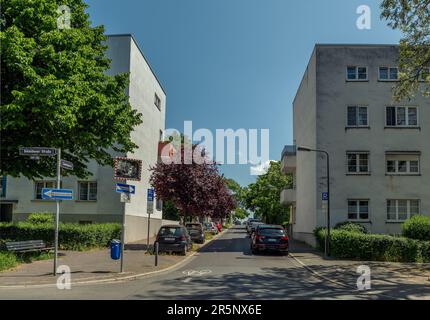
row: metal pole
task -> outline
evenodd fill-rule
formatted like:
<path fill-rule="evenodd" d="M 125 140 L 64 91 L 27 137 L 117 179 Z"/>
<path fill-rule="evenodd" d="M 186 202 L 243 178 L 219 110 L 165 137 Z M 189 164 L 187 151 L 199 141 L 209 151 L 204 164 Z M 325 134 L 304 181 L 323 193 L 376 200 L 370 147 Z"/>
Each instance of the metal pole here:
<path fill-rule="evenodd" d="M 159 245 L 158 240 L 155 244 L 155 266 L 158 266 L 158 257 L 159 249 Z"/>
<path fill-rule="evenodd" d="M 125 209 L 124 209 L 122 221 L 121 239 L 121 243 L 120 262 L 120 273 L 123 273 L 124 257 L 124 250 L 125 244 L 124 246 L 125 238 Z M 125 202 L 124 205 L 125 207 Z"/>
<path fill-rule="evenodd" d="M 330 192 L 330 168 L 329 170 L 330 163 L 329 159 L 329 155 L 326 151 L 327 163 L 327 190 L 328 194 L 327 209 L 327 229 L 326 248 L 326 256 L 329 257 L 330 255 L 330 197 L 331 199 Z"/>
<path fill-rule="evenodd" d="M 149 243 L 150 227 L 150 217 L 151 213 L 149 212 L 148 212 L 148 222 L 147 237 L 147 250 L 149 253 Z"/>
<path fill-rule="evenodd" d="M 55 229 L 55 240 L 54 261 L 54 271 L 53 273 L 55 277 L 57 275 L 58 245 L 59 222 L 60 216 L 59 218 L 60 210 L 60 201 L 56 199 L 56 208 Z M 60 189 L 61 187 L 61 148 L 57 148 L 57 188 Z"/>

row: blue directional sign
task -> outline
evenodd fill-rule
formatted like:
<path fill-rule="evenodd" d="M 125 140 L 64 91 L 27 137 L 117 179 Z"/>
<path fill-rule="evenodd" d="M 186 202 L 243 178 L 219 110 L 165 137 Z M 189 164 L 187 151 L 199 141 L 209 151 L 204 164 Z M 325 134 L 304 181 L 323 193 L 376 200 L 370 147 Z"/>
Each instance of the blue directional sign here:
<path fill-rule="evenodd" d="M 329 196 L 328 192 L 323 192 L 322 195 L 322 200 L 324 201 L 328 201 L 329 200 Z"/>
<path fill-rule="evenodd" d="M 147 192 L 147 201 L 154 201 L 154 193 L 155 195 L 154 189 L 148 189 Z"/>
<path fill-rule="evenodd" d="M 71 189 L 59 189 L 47 188 L 43 188 L 42 191 L 42 199 L 61 200 L 73 200 L 73 190 Z"/>
<path fill-rule="evenodd" d="M 118 183 L 116 185 L 116 192 L 121 193 L 135 194 L 135 190 L 137 188 L 133 185 L 131 185 Z"/>

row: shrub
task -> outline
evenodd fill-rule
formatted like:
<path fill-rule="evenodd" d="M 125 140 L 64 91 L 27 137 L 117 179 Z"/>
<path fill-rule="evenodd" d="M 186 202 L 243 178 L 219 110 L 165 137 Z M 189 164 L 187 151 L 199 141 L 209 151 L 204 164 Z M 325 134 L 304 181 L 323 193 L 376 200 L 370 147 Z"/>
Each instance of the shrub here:
<path fill-rule="evenodd" d="M 27 221 L 34 224 L 53 224 L 54 222 L 54 215 L 51 213 L 45 212 L 47 213 L 33 213 L 28 216 Z"/>
<path fill-rule="evenodd" d="M 336 224 L 337 225 L 333 228 L 339 230 L 343 230 L 352 232 L 367 233 L 367 229 L 363 226 L 359 224 L 348 221 L 344 222 L 343 222 Z"/>
<path fill-rule="evenodd" d="M 331 254 L 336 257 L 340 258 L 366 260 L 402 262 L 426 262 L 430 261 L 430 242 L 424 241 L 419 241 L 402 237 L 396 237 L 387 235 L 367 234 L 342 230 L 331 230 L 330 242 Z M 323 248 L 326 235 L 326 229 L 320 228 L 314 231 L 319 248 Z"/>
<path fill-rule="evenodd" d="M 17 264 L 16 256 L 12 253 L 8 252 L 0 252 L 0 271 L 7 270 L 16 266 Z"/>
<path fill-rule="evenodd" d="M 405 221 L 402 227 L 402 235 L 408 238 L 420 240 L 430 241 L 430 216 L 416 215 Z"/>
<path fill-rule="evenodd" d="M 59 231 L 59 248 L 65 250 L 82 250 L 100 247 L 107 247 L 111 239 L 115 239 L 120 237 L 121 228 L 119 224 L 110 223 L 104 224 L 90 224 L 86 225 L 72 224 L 67 224 L 61 223 Z M 52 245 L 54 241 L 54 226 L 51 224 L 35 224 L 27 222 L 19 222 L 17 223 L 0 223 L 0 238 L 12 241 L 39 240 L 44 240 L 48 245 Z"/>

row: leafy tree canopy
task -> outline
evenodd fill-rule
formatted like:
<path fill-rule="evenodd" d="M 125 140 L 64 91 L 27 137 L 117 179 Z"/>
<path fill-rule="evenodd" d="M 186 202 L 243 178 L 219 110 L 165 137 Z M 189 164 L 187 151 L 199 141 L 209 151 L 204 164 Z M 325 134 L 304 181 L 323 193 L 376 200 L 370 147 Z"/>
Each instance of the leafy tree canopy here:
<path fill-rule="evenodd" d="M 430 0 L 383 0 L 381 6 L 382 11 L 381 18 L 389 21 L 388 25 L 394 29 L 398 29 L 403 33 L 403 37 L 400 43 L 399 76 L 399 82 L 394 91 L 394 100 L 399 101 L 405 98 L 411 98 L 419 91 L 426 96 L 430 96 L 430 74 L 429 70 L 430 66 Z"/>
<path fill-rule="evenodd" d="M 126 93 L 128 75 L 107 76 L 106 72 L 110 66 L 110 61 L 105 54 L 106 48 L 103 26 L 91 27 L 89 17 L 85 12 L 86 5 L 83 0 L 1 0 L 0 32 L 1 78 L 1 174 L 16 176 L 23 175 L 29 178 L 36 178 L 55 175 L 55 159 L 51 157 L 42 157 L 37 161 L 19 155 L 19 147 L 48 147 L 63 148 L 63 158 L 74 162 L 74 170 L 68 173 L 83 177 L 88 175 L 87 162 L 93 158 L 100 164 L 114 164 L 109 151 L 113 150 L 122 153 L 130 151 L 137 147 L 130 139 L 130 133 L 136 125 L 141 124 L 141 115 L 131 108 Z M 60 5 L 67 5 L 71 11 L 70 29 L 57 28 L 57 20 L 62 12 L 56 12 Z"/>

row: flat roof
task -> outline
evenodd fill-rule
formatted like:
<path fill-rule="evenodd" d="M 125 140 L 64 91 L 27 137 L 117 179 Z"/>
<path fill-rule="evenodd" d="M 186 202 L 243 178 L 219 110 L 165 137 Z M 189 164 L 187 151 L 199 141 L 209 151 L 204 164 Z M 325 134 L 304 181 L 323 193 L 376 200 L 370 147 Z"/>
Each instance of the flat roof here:
<path fill-rule="evenodd" d="M 164 88 L 157 76 L 148 60 L 145 56 L 142 49 L 141 48 L 133 35 L 134 34 L 108 34 L 105 36 L 110 37 L 129 37 L 133 40 L 140 52 L 145 61 L 149 67 L 151 71 L 161 88 L 166 96 L 167 96 L 166 90 Z"/>

